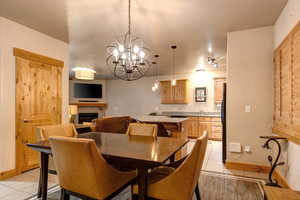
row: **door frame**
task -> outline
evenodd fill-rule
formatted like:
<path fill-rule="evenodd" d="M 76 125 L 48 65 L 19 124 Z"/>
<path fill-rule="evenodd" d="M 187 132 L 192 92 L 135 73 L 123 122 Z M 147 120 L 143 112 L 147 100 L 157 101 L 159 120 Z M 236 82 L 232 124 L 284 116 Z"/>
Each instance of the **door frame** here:
<path fill-rule="evenodd" d="M 64 67 L 64 63 L 63 61 L 52 58 L 35 53 L 18 48 L 14 48 L 13 50 L 13 54 L 15 57 L 15 62 L 16 64 L 17 57 L 31 61 L 37 62 L 63 68 Z M 22 145 L 19 145 L 22 143 L 22 139 L 18 133 L 17 120 L 15 123 L 15 150 L 15 167 L 16 175 L 21 173 L 22 171 L 22 164 L 24 160 L 22 153 Z M 17 71 L 17 65 L 15 65 L 15 74 Z M 15 112 L 17 112 L 17 105 L 15 105 Z M 17 79 L 17 75 L 16 73 L 15 76 L 16 80 Z M 15 121 L 16 119 L 18 117 L 15 117 Z M 17 95 L 15 95 L 16 99 Z M 39 165 L 35 166 L 38 167 L 38 166 Z"/>

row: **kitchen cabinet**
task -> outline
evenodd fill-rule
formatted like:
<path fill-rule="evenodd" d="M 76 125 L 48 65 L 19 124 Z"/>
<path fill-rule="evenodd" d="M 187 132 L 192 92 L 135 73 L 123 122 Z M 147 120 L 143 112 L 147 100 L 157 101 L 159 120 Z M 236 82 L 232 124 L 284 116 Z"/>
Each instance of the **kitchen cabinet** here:
<path fill-rule="evenodd" d="M 226 78 L 214 78 L 214 98 L 215 104 L 220 104 L 222 102 L 223 96 L 223 85 L 226 81 Z"/>
<path fill-rule="evenodd" d="M 161 81 L 160 83 L 161 91 L 160 96 L 161 94 L 161 103 L 164 104 L 186 104 L 188 103 L 188 99 L 189 81 L 187 80 L 177 80 L 176 83 L 175 87 L 171 85 L 171 81 Z"/>
<path fill-rule="evenodd" d="M 300 21 L 296 26 L 274 52 L 274 105 L 273 128 L 273 132 L 280 135 L 285 137 L 294 142 L 300 144 L 300 77 Z"/>
<path fill-rule="evenodd" d="M 187 136 L 191 138 L 196 138 L 201 137 L 205 130 L 208 134 L 208 138 L 211 140 L 222 140 L 222 126 L 220 117 L 190 117 L 186 122 L 184 126 L 184 129 Z"/>

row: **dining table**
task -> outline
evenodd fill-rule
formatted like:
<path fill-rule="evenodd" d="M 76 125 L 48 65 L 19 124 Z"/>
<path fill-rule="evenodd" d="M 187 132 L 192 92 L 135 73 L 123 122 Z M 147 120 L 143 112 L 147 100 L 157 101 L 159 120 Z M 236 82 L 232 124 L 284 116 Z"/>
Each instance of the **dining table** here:
<path fill-rule="evenodd" d="M 147 185 L 148 173 L 150 169 L 166 164 L 168 162 L 173 162 L 175 159 L 175 154 L 190 141 L 188 139 L 163 137 L 141 136 L 133 135 L 129 136 L 124 134 L 99 132 L 90 132 L 88 133 L 80 134 L 74 137 L 92 139 L 94 140 L 99 151 L 109 164 L 121 169 L 130 169 L 137 170 L 138 198 L 140 200 L 145 200 L 147 197 Z M 39 142 L 26 144 L 27 146 L 39 152 L 41 157 L 40 174 L 40 179 L 38 189 L 38 194 L 37 196 L 43 200 L 47 200 L 48 172 L 48 168 L 49 156 L 52 156 L 51 146 L 49 141 L 41 141 Z M 69 163 L 73 165 L 77 163 Z"/>

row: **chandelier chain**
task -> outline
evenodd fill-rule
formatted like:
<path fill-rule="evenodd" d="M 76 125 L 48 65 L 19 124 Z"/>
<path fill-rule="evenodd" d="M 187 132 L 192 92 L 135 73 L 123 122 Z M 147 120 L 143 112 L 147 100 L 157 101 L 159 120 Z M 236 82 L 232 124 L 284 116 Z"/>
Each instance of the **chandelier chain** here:
<path fill-rule="evenodd" d="M 130 36 L 131 32 L 131 0 L 129 0 L 128 3 L 128 11 L 129 9 L 128 16 L 128 23 L 129 21 L 128 26 L 128 31 Z"/>

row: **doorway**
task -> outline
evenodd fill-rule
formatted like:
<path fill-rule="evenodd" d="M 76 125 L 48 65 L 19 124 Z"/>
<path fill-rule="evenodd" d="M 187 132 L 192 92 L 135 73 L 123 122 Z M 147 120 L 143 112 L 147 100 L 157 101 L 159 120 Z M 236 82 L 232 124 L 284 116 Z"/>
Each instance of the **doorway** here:
<path fill-rule="evenodd" d="M 32 143 L 36 142 L 36 135 L 35 130 L 37 126 L 56 124 L 61 123 L 62 108 L 62 97 L 61 93 L 62 87 L 62 69 L 65 64 L 61 61 L 19 49 L 15 48 L 14 51 L 16 70 L 16 171 L 19 173 L 35 168 L 39 166 L 39 154 L 26 146 L 27 143 Z"/>

